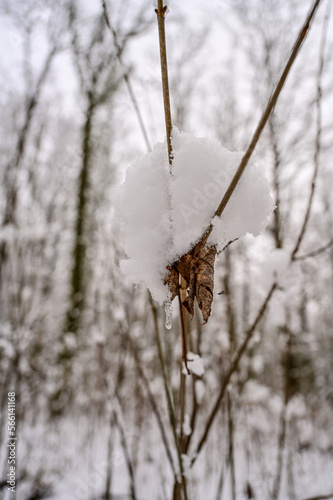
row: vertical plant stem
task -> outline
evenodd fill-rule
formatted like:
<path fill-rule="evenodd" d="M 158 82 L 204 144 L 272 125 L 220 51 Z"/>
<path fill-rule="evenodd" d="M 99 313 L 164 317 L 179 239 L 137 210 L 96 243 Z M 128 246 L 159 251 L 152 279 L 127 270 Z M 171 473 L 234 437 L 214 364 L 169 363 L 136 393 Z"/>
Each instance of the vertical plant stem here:
<path fill-rule="evenodd" d="M 181 320 L 182 332 L 182 359 L 180 367 L 180 449 L 181 453 L 185 453 L 186 449 L 186 437 L 184 434 L 183 426 L 185 417 L 186 405 L 186 375 L 183 370 L 187 370 L 189 374 L 187 366 L 187 342 L 186 311 L 185 307 L 183 306 L 183 302 L 185 299 L 187 286 L 185 281 L 181 276 L 181 282 L 179 294 L 179 303 Z"/>
<path fill-rule="evenodd" d="M 155 329 L 156 341 L 158 350 L 158 354 L 161 367 L 164 384 L 164 388 L 167 400 L 168 409 L 170 422 L 173 433 L 178 460 L 179 468 L 183 479 L 183 468 L 180 449 L 177 434 L 177 424 L 174 410 L 171 397 L 170 391 L 168 385 L 163 354 L 161 341 L 158 322 L 157 314 L 157 310 L 150 293 L 149 294 L 149 299 L 153 315 Z M 183 484 L 185 500 L 187 500 L 187 496 L 186 483 L 182 482 Z M 179 486 L 177 481 L 175 481 L 175 491 L 179 491 Z M 174 499 L 177 498 L 174 492 Z"/>
<path fill-rule="evenodd" d="M 165 122 L 169 164 L 170 174 L 172 171 L 172 148 L 171 139 L 172 125 L 168 77 L 167 56 L 165 30 L 165 14 L 168 7 L 163 5 L 163 0 L 158 0 L 157 10 L 156 8 L 159 38 L 160 56 L 163 97 Z M 180 392 L 180 409 L 181 413 L 180 422 L 180 441 L 176 443 L 179 461 L 184 499 L 187 500 L 187 490 L 183 467 L 181 458 L 181 454 L 185 451 L 186 443 L 183 434 L 183 424 L 185 412 L 185 376 L 181 371 Z M 180 289 L 179 296 L 182 336 L 182 361 L 187 362 L 186 357 L 186 317 L 187 311 L 183 308 L 181 291 Z M 174 494 L 174 500 L 180 496 L 179 486 L 175 483 Z"/>
<path fill-rule="evenodd" d="M 163 6 L 163 0 L 158 0 L 158 7 L 155 11 L 157 15 L 158 28 L 159 36 L 160 58 L 161 67 L 162 85 L 163 95 L 164 109 L 166 132 L 168 152 L 170 169 L 171 169 L 172 159 L 172 149 L 171 138 L 172 126 L 171 111 L 170 102 L 169 85 L 168 78 L 167 55 L 166 49 L 165 26 L 165 14 L 168 6 Z"/>
<path fill-rule="evenodd" d="M 235 473 L 234 450 L 234 429 L 233 410 L 233 406 L 230 394 L 228 391 L 227 401 L 228 413 L 228 425 L 229 443 L 228 458 L 230 466 L 231 483 L 232 495 L 232 500 L 236 500 L 236 488 Z"/>

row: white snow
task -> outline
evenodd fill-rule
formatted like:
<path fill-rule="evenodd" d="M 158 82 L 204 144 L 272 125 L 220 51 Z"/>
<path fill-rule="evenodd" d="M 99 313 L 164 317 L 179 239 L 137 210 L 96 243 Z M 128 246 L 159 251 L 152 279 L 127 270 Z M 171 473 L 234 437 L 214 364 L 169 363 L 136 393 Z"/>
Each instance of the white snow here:
<path fill-rule="evenodd" d="M 262 267 L 260 279 L 261 284 L 265 290 L 270 288 L 274 282 L 281 282 L 285 277 L 287 270 L 290 269 L 291 259 L 291 252 L 286 249 L 275 249 L 270 253 Z"/>
<path fill-rule="evenodd" d="M 230 152 L 216 140 L 196 137 L 191 134 L 174 129 L 172 135 L 173 155 L 172 174 L 169 169 L 166 143 L 157 143 L 152 152 L 148 153 L 127 170 L 125 182 L 120 186 L 115 204 L 115 217 L 121 222 L 124 240 L 124 249 L 129 259 L 121 262 L 121 269 L 135 283 L 144 283 L 150 290 L 154 298 L 161 303 L 168 299 L 168 289 L 163 283 L 167 265 L 173 262 L 190 250 L 200 238 L 210 222 L 242 158 L 242 152 Z M 221 248 L 229 241 L 249 233 L 257 237 L 264 229 L 268 218 L 274 207 L 267 181 L 261 169 L 253 162 L 248 165 L 221 218 L 214 218 L 214 228 L 209 241 Z"/>
<path fill-rule="evenodd" d="M 186 454 L 182 454 L 181 457 L 183 469 L 184 476 L 188 478 L 190 474 L 191 462 L 191 458 Z"/>
<path fill-rule="evenodd" d="M 202 404 L 203 399 L 205 394 L 205 386 L 204 382 L 200 379 L 199 379 L 195 381 L 195 391 L 197 403 L 198 405 Z"/>
<path fill-rule="evenodd" d="M 202 359 L 198 354 L 195 354 L 191 352 L 187 352 L 187 365 L 192 374 L 194 374 L 200 377 L 204 374 L 204 367 Z"/>
<path fill-rule="evenodd" d="M 192 432 L 192 430 L 190 424 L 190 418 L 188 414 L 185 414 L 184 418 L 183 427 L 183 432 L 185 436 L 190 436 Z"/>

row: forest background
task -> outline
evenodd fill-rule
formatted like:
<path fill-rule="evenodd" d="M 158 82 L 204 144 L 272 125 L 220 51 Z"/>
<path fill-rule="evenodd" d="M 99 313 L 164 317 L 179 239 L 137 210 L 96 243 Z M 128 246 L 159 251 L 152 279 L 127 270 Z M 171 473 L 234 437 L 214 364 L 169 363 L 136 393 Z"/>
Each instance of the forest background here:
<path fill-rule="evenodd" d="M 168 499 L 175 495 L 178 467 L 173 431 L 182 432 L 170 423 L 166 386 L 178 419 L 181 342 L 179 314 L 175 302 L 172 330 L 165 329 L 165 310 L 150 299 L 145 286 L 135 286 L 119 271 L 119 261 L 125 258 L 119 221 L 113 214 L 115 195 L 128 167 L 165 136 L 156 16 L 152 1 L 0 1 L 1 94 L 0 279 L 0 495 L 7 500 L 12 497 L 6 485 L 8 469 L 7 426 L 8 391 L 16 394 L 16 499 Z M 200 357 L 200 370 L 187 377 L 187 409 L 182 429 L 188 438 L 185 467 L 189 499 L 288 499 L 333 498 L 333 374 L 332 301 L 333 279 L 332 227 L 333 207 L 332 37 L 331 2 L 323 1 L 254 155 L 269 180 L 276 208 L 266 229 L 259 237 L 244 236 L 219 255 L 215 268 L 215 291 L 211 318 L 205 326 L 197 310 L 190 324 L 189 350 Z M 217 138 L 226 148 L 244 152 L 310 7 L 310 2 L 250 0 L 200 2 L 171 2 L 166 16 L 171 105 L 174 126 L 198 136 Z M 224 391 L 204 444 L 198 449 L 213 408 L 228 376 Z M 252 327 L 251 337 L 234 371 L 229 371 Z M 266 305 L 267 292 L 275 279 L 279 283 Z M 292 257 L 292 263 L 286 267 L 285 255 Z"/>

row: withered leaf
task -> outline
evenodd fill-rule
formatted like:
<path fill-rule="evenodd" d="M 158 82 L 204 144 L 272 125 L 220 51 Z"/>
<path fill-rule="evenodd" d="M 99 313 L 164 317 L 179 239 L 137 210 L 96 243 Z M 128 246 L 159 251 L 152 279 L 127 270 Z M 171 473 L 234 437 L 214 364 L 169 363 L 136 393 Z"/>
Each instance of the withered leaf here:
<path fill-rule="evenodd" d="M 214 265 L 216 254 L 216 246 L 208 248 L 204 247 L 200 252 L 198 256 L 197 265 L 196 288 L 195 292 L 199 307 L 201 311 L 205 323 L 207 322 L 211 312 L 211 305 L 213 300 L 214 278 Z"/>
<path fill-rule="evenodd" d="M 193 257 L 192 252 L 191 252 L 184 255 L 176 262 L 174 264 L 176 268 L 179 273 L 185 280 L 188 286 L 189 286 L 190 281 L 191 265 L 192 267 Z"/>
<path fill-rule="evenodd" d="M 183 256 L 177 261 L 167 268 L 169 272 L 165 278 L 165 282 L 169 287 L 172 297 L 171 301 L 179 292 L 179 274 L 184 278 L 188 287 L 188 294 L 183 304 L 193 317 L 194 311 L 194 301 L 196 297 L 205 324 L 210 315 L 213 298 L 214 278 L 214 265 L 216 254 L 216 246 L 208 247 L 205 246 L 198 251 L 194 252 L 193 250 Z"/>
<path fill-rule="evenodd" d="M 169 272 L 165 277 L 164 282 L 168 286 L 171 293 L 171 301 L 178 295 L 179 291 L 179 274 L 174 265 L 174 264 L 167 266 L 167 268 Z"/>

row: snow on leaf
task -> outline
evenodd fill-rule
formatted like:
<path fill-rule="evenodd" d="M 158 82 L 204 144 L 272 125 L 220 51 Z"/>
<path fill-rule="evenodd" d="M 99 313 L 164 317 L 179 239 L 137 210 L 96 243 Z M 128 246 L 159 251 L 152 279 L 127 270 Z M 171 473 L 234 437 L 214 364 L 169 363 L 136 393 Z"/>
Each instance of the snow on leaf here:
<path fill-rule="evenodd" d="M 179 278 L 178 273 L 184 278 L 188 287 L 188 294 L 183 304 L 193 317 L 194 311 L 194 299 L 196 298 L 203 317 L 204 323 L 206 323 L 210 315 L 213 298 L 214 280 L 214 264 L 216 253 L 216 246 L 209 248 L 205 247 L 200 250 L 197 256 L 192 251 L 184 256 L 178 261 L 169 266 L 169 272 L 166 276 L 164 281 L 169 287 L 172 299 L 175 297 L 177 282 L 177 294 L 179 287 Z"/>
<path fill-rule="evenodd" d="M 150 290 L 155 300 L 162 304 L 168 298 L 171 291 L 171 299 L 179 293 L 179 274 L 184 277 L 189 287 L 187 302 L 188 309 L 192 312 L 194 299 L 198 299 L 205 323 L 210 315 L 213 274 L 208 268 L 212 269 L 216 252 L 220 250 L 230 241 L 249 233 L 256 236 L 262 232 L 274 207 L 268 184 L 261 168 L 250 162 L 221 217 L 214 218 L 214 227 L 203 253 L 194 257 L 192 251 L 209 225 L 220 202 L 242 158 L 242 152 L 230 152 L 216 140 L 198 137 L 173 129 L 172 138 L 173 154 L 172 175 L 169 170 L 166 142 L 158 143 L 153 150 L 127 170 L 125 182 L 118 190 L 114 214 L 122 227 L 124 246 L 128 259 L 121 262 L 121 270 L 135 283 L 144 283 Z"/>

